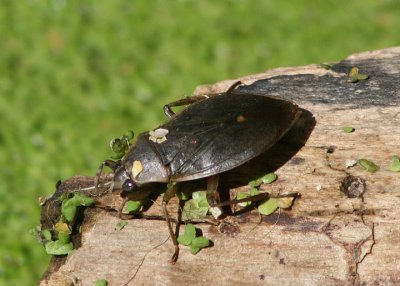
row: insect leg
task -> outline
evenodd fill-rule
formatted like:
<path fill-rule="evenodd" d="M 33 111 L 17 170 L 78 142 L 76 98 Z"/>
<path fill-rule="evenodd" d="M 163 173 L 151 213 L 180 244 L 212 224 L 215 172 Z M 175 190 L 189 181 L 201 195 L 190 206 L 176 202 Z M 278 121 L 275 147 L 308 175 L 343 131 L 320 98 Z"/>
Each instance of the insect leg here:
<path fill-rule="evenodd" d="M 232 93 L 233 91 L 234 90 L 239 86 L 243 84 L 241 81 L 236 81 L 236 82 L 232 84 L 226 92 L 228 94 Z"/>
<path fill-rule="evenodd" d="M 222 211 L 219 206 L 220 202 L 220 199 L 218 191 L 219 178 L 219 174 L 208 177 L 207 184 L 207 200 L 210 206 L 210 211 L 215 218 L 218 218 L 222 213 Z"/>
<path fill-rule="evenodd" d="M 273 196 L 272 196 L 268 193 L 261 193 L 254 196 L 252 196 L 245 198 L 237 200 L 237 199 L 221 202 L 215 205 L 218 206 L 225 206 L 242 203 L 251 201 L 251 202 L 268 200 L 270 198 L 280 198 L 291 197 L 295 199 L 300 197 L 301 196 L 300 193 L 296 193 L 291 193 Z"/>
<path fill-rule="evenodd" d="M 195 95 L 197 96 L 192 96 L 188 97 L 172 102 L 168 104 L 163 107 L 164 112 L 167 117 L 170 118 L 174 117 L 176 115 L 175 112 L 173 112 L 171 108 L 181 106 L 193 104 L 193 103 L 201 101 L 208 98 L 208 96 L 206 95 Z"/>
<path fill-rule="evenodd" d="M 173 264 L 177 261 L 179 253 L 179 247 L 176 236 L 172 228 L 172 224 L 171 219 L 167 210 L 167 205 L 169 201 L 176 193 L 178 188 L 177 184 L 173 183 L 169 183 L 167 187 L 167 190 L 164 195 L 162 203 L 163 210 L 168 228 L 170 236 L 172 240 L 175 250 L 173 255 L 171 259 L 171 263 Z"/>
<path fill-rule="evenodd" d="M 191 96 L 175 101 L 168 104 L 163 107 L 164 112 L 167 117 L 170 118 L 174 117 L 176 115 L 175 112 L 173 112 L 171 108 L 180 106 L 189 105 L 206 99 L 210 97 L 210 96 L 214 96 L 222 93 L 217 93 L 215 94 L 203 95 L 199 95 Z M 241 81 L 237 81 L 229 87 L 229 89 L 225 92 L 229 94 L 239 86 L 243 84 Z"/>
<path fill-rule="evenodd" d="M 124 207 L 129 200 L 129 199 L 130 198 L 127 197 L 123 198 L 123 200 L 120 206 L 118 207 L 117 212 L 118 218 L 122 219 L 122 212 L 124 208 Z"/>

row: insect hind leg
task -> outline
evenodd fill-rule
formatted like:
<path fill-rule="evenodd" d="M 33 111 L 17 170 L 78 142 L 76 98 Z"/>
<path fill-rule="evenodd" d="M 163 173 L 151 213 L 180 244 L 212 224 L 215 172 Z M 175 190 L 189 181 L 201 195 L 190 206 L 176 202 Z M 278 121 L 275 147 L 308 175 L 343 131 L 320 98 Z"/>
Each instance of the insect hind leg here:
<path fill-rule="evenodd" d="M 207 200 L 210 206 L 209 210 L 213 216 L 213 217 L 217 219 L 222 213 L 222 209 L 220 207 L 220 198 L 218 190 L 219 180 L 219 174 L 208 177 L 207 182 Z"/>
<path fill-rule="evenodd" d="M 217 94 L 200 95 L 196 95 L 187 97 L 170 103 L 165 105 L 163 108 L 165 114 L 168 118 L 172 118 L 176 115 L 174 111 L 173 112 L 172 107 L 176 107 L 188 105 L 207 99 L 212 96 L 214 96 L 223 93 L 215 93 Z M 240 81 L 236 81 L 230 86 L 226 92 L 228 94 L 232 93 L 238 86 L 242 85 L 244 84 Z"/>
<path fill-rule="evenodd" d="M 288 197 L 296 199 L 301 197 L 301 194 L 297 192 L 293 193 L 291 193 L 279 195 L 273 195 L 273 196 L 268 193 L 261 193 L 256 195 L 241 199 L 237 199 L 226 201 L 221 202 L 215 205 L 221 207 L 225 206 L 229 206 L 235 204 L 243 203 L 248 202 L 256 202 L 265 201 L 271 198 L 278 198 L 276 199 L 282 198 L 286 198 Z"/>
<path fill-rule="evenodd" d="M 204 100 L 208 98 L 210 98 L 206 95 L 195 95 L 197 96 L 192 96 L 188 97 L 172 102 L 168 104 L 163 107 L 164 112 L 167 117 L 170 118 L 174 117 L 176 115 L 174 111 L 170 108 L 175 107 L 176 107 L 188 105 Z"/>

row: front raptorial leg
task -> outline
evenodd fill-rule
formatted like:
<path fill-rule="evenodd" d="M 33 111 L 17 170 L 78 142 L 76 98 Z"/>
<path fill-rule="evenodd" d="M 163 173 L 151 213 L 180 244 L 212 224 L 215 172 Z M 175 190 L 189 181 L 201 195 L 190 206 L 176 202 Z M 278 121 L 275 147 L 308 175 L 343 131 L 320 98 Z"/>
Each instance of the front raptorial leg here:
<path fill-rule="evenodd" d="M 219 192 L 218 194 L 219 175 L 218 174 L 207 178 L 207 200 L 210 206 L 209 210 L 212 215 L 216 220 L 222 214 L 222 210 L 219 206 L 220 202 Z"/>
<path fill-rule="evenodd" d="M 99 167 L 97 172 L 96 173 L 94 184 L 95 184 L 95 190 L 96 194 L 98 194 L 99 182 L 101 175 L 105 166 L 109 167 L 113 172 L 115 172 L 117 168 L 121 165 L 121 161 L 120 160 L 116 161 L 110 160 L 104 160 Z"/>
<path fill-rule="evenodd" d="M 171 259 L 171 264 L 175 264 L 178 258 L 179 252 L 179 247 L 176 236 L 172 228 L 172 224 L 171 219 L 167 210 L 167 205 L 169 201 L 176 193 L 178 189 L 178 187 L 176 183 L 169 183 L 167 187 L 167 190 L 164 195 L 162 203 L 163 210 L 168 228 L 170 236 L 172 240 L 175 250 L 173 255 Z"/>

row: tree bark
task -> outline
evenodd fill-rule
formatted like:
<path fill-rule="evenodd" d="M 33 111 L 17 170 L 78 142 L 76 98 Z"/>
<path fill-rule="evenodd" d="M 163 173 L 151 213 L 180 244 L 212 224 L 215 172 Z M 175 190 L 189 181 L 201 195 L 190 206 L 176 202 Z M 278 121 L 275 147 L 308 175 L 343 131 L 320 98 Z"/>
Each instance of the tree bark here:
<path fill-rule="evenodd" d="M 317 65 L 273 69 L 263 73 L 196 88 L 195 94 L 214 94 L 226 91 L 237 79 L 245 83 L 234 92 L 276 96 L 295 102 L 304 110 L 303 115 L 289 133 L 275 146 L 255 161 L 226 176 L 227 182 L 239 173 L 250 179 L 253 170 L 265 166 L 264 170 L 277 172 L 278 180 L 262 189 L 269 192 L 299 192 L 302 198 L 296 199 L 292 208 L 262 217 L 254 210 L 230 216 L 222 223 L 235 230 L 228 234 L 219 226 L 205 222 L 196 223 L 204 236 L 212 240 L 212 247 L 203 249 L 194 256 L 183 245 L 176 265 L 169 264 L 173 248 L 163 216 L 159 198 L 145 213 L 148 217 L 128 220 L 128 224 L 121 230 L 114 229 L 119 221 L 115 211 L 121 201 L 119 194 L 108 194 L 99 198 L 96 207 L 86 208 L 81 219 L 81 233 L 74 236 L 75 250 L 66 257 L 54 257 L 39 285 L 93 285 L 97 279 L 106 279 L 110 285 L 348 285 L 400 285 L 400 172 L 389 171 L 392 154 L 400 156 L 400 47 L 352 55 L 328 69 Z M 57 194 L 43 205 L 42 228 L 51 227 L 59 213 L 59 206 L 54 199 L 60 194 L 93 185 L 93 178 L 75 177 L 62 183 Z M 367 172 L 360 165 L 350 166 L 350 160 L 368 159 L 380 167 L 376 173 Z M 369 75 L 368 79 L 351 82 L 349 74 L 353 67 L 358 67 L 360 73 Z M 175 199 L 168 204 L 173 217 L 180 203 Z M 245 184 L 230 190 L 231 197 L 239 190 L 249 191 Z M 351 133 L 342 132 L 344 126 L 351 126 L 356 130 Z"/>

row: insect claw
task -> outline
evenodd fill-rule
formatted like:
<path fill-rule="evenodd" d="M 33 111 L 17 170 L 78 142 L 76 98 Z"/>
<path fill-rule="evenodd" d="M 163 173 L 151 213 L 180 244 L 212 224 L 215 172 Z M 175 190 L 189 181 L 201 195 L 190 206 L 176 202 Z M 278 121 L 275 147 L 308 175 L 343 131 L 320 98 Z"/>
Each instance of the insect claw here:
<path fill-rule="evenodd" d="M 179 254 L 179 246 L 177 245 L 175 245 L 175 251 L 172 257 L 171 258 L 171 264 L 175 264 L 178 258 Z"/>

